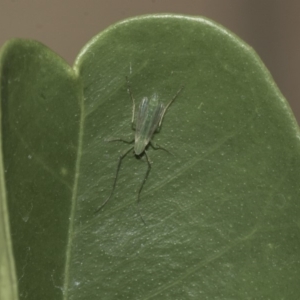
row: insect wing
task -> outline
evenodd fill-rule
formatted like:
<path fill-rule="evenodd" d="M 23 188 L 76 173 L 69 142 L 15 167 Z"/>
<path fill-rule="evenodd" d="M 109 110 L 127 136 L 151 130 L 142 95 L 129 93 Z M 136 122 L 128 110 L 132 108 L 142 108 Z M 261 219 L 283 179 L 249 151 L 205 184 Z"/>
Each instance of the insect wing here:
<path fill-rule="evenodd" d="M 138 155 L 142 153 L 149 142 L 152 136 L 157 128 L 162 116 L 164 109 L 164 105 L 157 100 L 157 96 L 155 95 L 149 100 L 145 97 L 140 104 L 137 119 L 136 125 L 135 142 L 135 153 Z"/>

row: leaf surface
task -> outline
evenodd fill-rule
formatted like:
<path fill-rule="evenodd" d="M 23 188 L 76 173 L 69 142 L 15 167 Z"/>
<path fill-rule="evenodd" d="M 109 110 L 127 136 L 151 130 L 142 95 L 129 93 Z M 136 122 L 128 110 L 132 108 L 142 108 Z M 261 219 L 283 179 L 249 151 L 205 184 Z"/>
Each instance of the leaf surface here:
<path fill-rule="evenodd" d="M 4 165 L 2 176 L 6 186 L 1 191 L 1 195 L 6 193 L 9 215 L 11 236 L 16 269 L 16 278 L 19 288 L 20 299 L 60 299 L 62 292 L 66 259 L 66 249 L 69 237 L 69 221 L 75 178 L 75 167 L 77 158 L 79 135 L 79 126 L 81 95 L 81 85 L 73 70 L 61 59 L 46 47 L 37 42 L 24 40 L 12 40 L 3 47 L 1 55 L 1 102 L 2 124 L 2 146 Z M 6 223 L 5 230 L 9 230 Z"/>

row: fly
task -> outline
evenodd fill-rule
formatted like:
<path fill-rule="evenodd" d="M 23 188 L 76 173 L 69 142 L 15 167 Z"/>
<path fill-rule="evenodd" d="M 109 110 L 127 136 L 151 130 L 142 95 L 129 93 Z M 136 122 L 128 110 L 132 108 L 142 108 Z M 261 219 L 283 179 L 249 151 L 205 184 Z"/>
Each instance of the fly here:
<path fill-rule="evenodd" d="M 167 151 L 166 149 L 158 146 L 154 146 L 151 142 L 154 133 L 159 132 L 165 114 L 168 109 L 182 90 L 183 86 L 176 93 L 166 106 L 161 102 L 160 102 L 156 93 L 149 100 L 146 96 L 141 101 L 137 115 L 136 121 L 136 125 L 134 124 L 135 118 L 135 102 L 128 78 L 126 77 L 128 89 L 128 92 L 132 100 L 132 114 L 131 125 L 133 130 L 135 130 L 135 138 L 129 142 L 121 138 L 109 140 L 109 142 L 116 141 L 121 141 L 128 144 L 134 144 L 119 157 L 116 173 L 113 183 L 112 189 L 110 194 L 100 207 L 95 212 L 95 213 L 99 212 L 107 203 L 111 198 L 115 189 L 116 184 L 121 164 L 123 160 L 129 152 L 133 150 L 134 154 L 138 158 L 145 154 L 146 159 L 148 166 L 147 170 L 141 185 L 138 191 L 137 204 L 139 214 L 144 224 L 146 224 L 142 216 L 139 205 L 141 192 L 151 170 L 151 165 L 146 149 L 149 144 L 154 150 L 161 149 Z"/>

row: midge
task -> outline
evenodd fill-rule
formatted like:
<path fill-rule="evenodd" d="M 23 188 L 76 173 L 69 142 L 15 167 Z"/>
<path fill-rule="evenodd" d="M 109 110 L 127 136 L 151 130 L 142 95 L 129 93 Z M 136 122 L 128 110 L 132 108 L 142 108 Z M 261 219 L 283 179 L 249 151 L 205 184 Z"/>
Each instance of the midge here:
<path fill-rule="evenodd" d="M 134 144 L 119 157 L 116 173 L 113 183 L 112 189 L 110 194 L 100 207 L 95 212 L 95 213 L 99 212 L 107 203 L 111 198 L 115 189 L 116 184 L 120 168 L 122 161 L 130 151 L 134 150 L 134 155 L 138 158 L 145 154 L 148 166 L 147 170 L 141 185 L 138 191 L 137 200 L 138 212 L 144 224 L 146 224 L 141 214 L 139 205 L 141 192 L 151 170 L 151 164 L 146 151 L 147 146 L 150 145 L 154 149 L 161 149 L 167 151 L 167 150 L 161 147 L 152 145 L 151 140 L 153 135 L 160 130 L 163 119 L 166 112 L 183 88 L 183 85 L 173 97 L 166 106 L 158 100 L 157 94 L 155 94 L 149 99 L 146 97 L 143 98 L 139 106 L 136 121 L 136 125 L 134 125 L 135 115 L 135 102 L 128 78 L 126 77 L 128 92 L 132 100 L 132 116 L 131 125 L 133 130 L 135 130 L 135 137 L 132 141 L 127 141 L 120 138 L 116 139 L 108 140 L 109 142 L 116 141 L 121 141 L 128 144 Z"/>

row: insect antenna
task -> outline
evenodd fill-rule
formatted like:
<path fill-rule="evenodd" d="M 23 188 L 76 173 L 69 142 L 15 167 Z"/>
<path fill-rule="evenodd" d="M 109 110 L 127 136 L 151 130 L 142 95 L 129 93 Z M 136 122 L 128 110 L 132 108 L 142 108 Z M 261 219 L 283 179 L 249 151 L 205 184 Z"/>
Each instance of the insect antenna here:
<path fill-rule="evenodd" d="M 110 195 L 108 197 L 98 209 L 94 212 L 95 214 L 99 212 L 107 203 L 111 198 L 115 189 L 116 184 L 120 168 L 123 158 L 126 157 L 126 156 L 130 151 L 134 149 L 134 147 L 133 146 L 126 150 L 119 158 L 116 173 L 116 175 L 114 179 L 112 189 Z"/>
<path fill-rule="evenodd" d="M 179 94 L 184 88 L 184 86 L 181 86 L 181 87 L 169 102 L 165 107 L 160 120 L 158 127 L 159 129 L 161 126 L 161 124 L 163 120 L 165 114 L 171 104 L 172 104 Z"/>
<path fill-rule="evenodd" d="M 132 100 L 132 116 L 131 125 L 133 130 L 135 130 L 134 117 L 135 119 L 135 100 L 132 92 L 130 83 L 128 78 L 126 75 L 127 86 L 127 90 Z"/>

